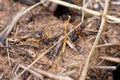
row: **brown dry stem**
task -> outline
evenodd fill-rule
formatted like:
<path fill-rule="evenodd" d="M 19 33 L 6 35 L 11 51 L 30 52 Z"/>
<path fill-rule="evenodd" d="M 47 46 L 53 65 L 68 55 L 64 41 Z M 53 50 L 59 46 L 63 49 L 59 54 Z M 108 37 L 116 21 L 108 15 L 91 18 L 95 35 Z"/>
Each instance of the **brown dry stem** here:
<path fill-rule="evenodd" d="M 85 65 L 82 72 L 80 77 L 79 80 L 85 80 L 85 76 L 86 77 L 89 64 L 90 60 L 91 57 L 94 52 L 96 45 L 97 45 L 100 38 L 100 36 L 104 27 L 105 21 L 106 21 L 106 17 L 105 17 L 107 14 L 109 2 L 111 0 L 106 0 L 105 2 L 105 6 L 102 17 L 100 28 L 95 41 L 92 47 L 92 49 L 91 49 L 87 59 L 85 63 Z"/>
<path fill-rule="evenodd" d="M 116 63 L 120 63 L 120 58 L 111 57 L 107 56 L 103 56 L 105 57 L 101 57 L 99 58 L 105 60 Z"/>
<path fill-rule="evenodd" d="M 114 43 L 110 43 L 102 44 L 95 47 L 98 48 L 105 47 L 114 46 L 119 46 L 120 44 L 120 43 L 116 43 L 118 42 Z"/>
<path fill-rule="evenodd" d="M 62 53 L 66 52 L 65 51 L 67 39 L 67 35 L 66 37 L 68 25 L 71 18 L 72 17 L 68 16 L 68 19 L 65 25 L 64 32 L 64 40 L 62 49 Z"/>
<path fill-rule="evenodd" d="M 47 71 L 41 70 L 41 69 L 38 69 L 34 67 L 32 67 L 28 69 L 27 70 L 36 76 L 39 77 L 41 79 L 42 78 L 42 75 L 49 77 L 49 78 L 55 79 L 55 80 L 73 80 L 73 79 L 71 79 L 70 77 L 67 77 L 67 76 L 60 76 L 60 75 L 56 75 L 49 72 L 46 72 Z M 26 69 L 27 67 L 23 66 L 23 65 L 19 65 L 21 68 Z M 41 75 L 41 74 L 43 74 Z M 43 79 L 42 80 L 43 80 Z"/>
<path fill-rule="evenodd" d="M 11 21 L 11 18 L 9 23 L 8 21 L 8 24 L 5 28 L 0 34 L 0 41 L 2 44 L 7 37 L 13 28 L 20 18 L 21 17 L 21 13 L 26 9 L 24 8 L 23 8 L 19 11 L 18 12 L 15 16 L 13 16 Z"/>

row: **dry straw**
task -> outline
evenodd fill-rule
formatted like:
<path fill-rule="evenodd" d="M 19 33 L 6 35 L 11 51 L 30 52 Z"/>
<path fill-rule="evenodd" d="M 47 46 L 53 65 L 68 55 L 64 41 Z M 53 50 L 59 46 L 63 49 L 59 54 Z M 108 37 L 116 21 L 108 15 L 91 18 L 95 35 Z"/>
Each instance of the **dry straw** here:
<path fill-rule="evenodd" d="M 97 45 L 100 38 L 100 36 L 104 27 L 106 19 L 107 11 L 108 11 L 109 1 L 111 0 L 106 0 L 105 2 L 105 6 L 102 16 L 100 28 L 97 35 L 94 43 L 91 49 L 87 59 L 85 63 L 85 65 L 82 72 L 79 80 L 85 80 L 85 78 L 87 74 L 88 67 L 89 65 L 90 59 L 95 50 L 96 46 Z"/>

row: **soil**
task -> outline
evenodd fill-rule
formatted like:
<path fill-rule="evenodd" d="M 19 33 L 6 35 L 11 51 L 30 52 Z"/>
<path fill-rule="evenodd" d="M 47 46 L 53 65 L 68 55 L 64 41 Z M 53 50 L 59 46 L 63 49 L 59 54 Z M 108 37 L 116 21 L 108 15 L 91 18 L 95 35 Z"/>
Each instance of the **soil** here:
<path fill-rule="evenodd" d="M 6 39 L 6 42 L 0 46 L 0 79 L 3 80 L 12 80 L 19 74 L 22 69 L 21 67 L 18 71 L 17 68 L 20 64 L 24 65 L 28 65 L 31 63 L 39 56 L 47 50 L 60 39 L 61 36 L 64 35 L 64 30 L 67 20 L 67 18 L 63 16 L 68 16 L 69 13 L 74 19 L 70 21 L 68 27 L 67 32 L 68 32 L 77 26 L 81 21 L 81 19 L 82 15 L 78 15 L 75 11 L 74 15 L 70 13 L 71 9 L 67 9 L 67 13 L 63 13 L 56 16 L 54 12 L 51 12 L 46 9 L 47 8 L 42 5 L 40 5 L 28 12 L 23 16 L 22 17 L 14 27 Z M 77 39 L 76 37 L 72 42 L 77 50 L 77 51 L 72 48 L 67 44 L 65 50 L 64 55 L 63 53 L 61 57 L 62 49 L 62 47 L 64 40 L 63 40 L 56 46 L 52 49 L 45 55 L 38 60 L 34 65 L 35 68 L 44 70 L 44 71 L 52 73 L 57 75 L 61 75 L 65 73 L 71 71 L 75 71 L 68 76 L 75 80 L 79 80 L 79 78 L 83 68 L 88 55 L 93 44 L 98 31 L 100 26 L 101 17 L 99 17 L 85 13 L 85 17 L 83 23 L 85 27 L 80 34 L 77 34 L 77 31 L 79 31 L 79 28 L 75 30 L 69 35 L 71 39 L 77 35 Z M 112 45 L 113 42 L 114 43 L 120 43 L 120 24 L 115 23 L 111 23 L 108 21 L 105 25 L 103 32 L 99 41 L 98 45 L 102 45 L 110 43 L 111 45 L 109 46 L 102 46 L 97 48 L 91 58 L 89 67 L 88 74 L 86 77 L 86 80 L 112 80 L 108 78 L 110 77 L 109 76 L 116 80 L 120 80 L 114 77 L 118 74 L 113 70 L 109 70 L 96 68 L 94 67 L 98 65 L 101 66 L 117 66 L 120 64 L 112 62 L 103 60 L 100 59 L 101 56 L 109 56 L 113 57 L 113 56 L 117 55 L 119 56 L 115 56 L 119 58 L 120 50 L 120 45 Z M 11 17 L 16 15 L 16 14 L 22 7 L 26 7 L 27 8 L 36 3 L 27 3 L 27 4 L 23 1 L 22 3 L 18 1 L 10 0 L 0 0 L 0 31 L 1 33 L 8 24 L 9 26 L 9 22 L 12 20 Z M 108 14 L 116 17 L 120 17 L 120 13 L 119 15 L 120 10 L 118 5 L 110 4 L 109 11 L 108 9 Z M 27 71 L 18 79 L 21 80 L 41 80 L 37 76 L 33 74 L 28 71 Z M 104 10 L 101 6 L 100 9 L 94 7 L 94 5 L 98 3 L 94 0 L 92 0 L 92 4 L 88 6 L 88 8 L 101 12 Z M 82 6 L 81 2 L 83 1 L 81 0 L 75 0 L 77 1 L 72 1 L 77 5 Z M 42 75 L 44 79 L 45 80 L 54 80 L 50 78 L 49 77 Z M 102 1 L 104 4 L 104 0 L 99 0 Z M 56 47 L 60 44 L 59 48 Z"/>

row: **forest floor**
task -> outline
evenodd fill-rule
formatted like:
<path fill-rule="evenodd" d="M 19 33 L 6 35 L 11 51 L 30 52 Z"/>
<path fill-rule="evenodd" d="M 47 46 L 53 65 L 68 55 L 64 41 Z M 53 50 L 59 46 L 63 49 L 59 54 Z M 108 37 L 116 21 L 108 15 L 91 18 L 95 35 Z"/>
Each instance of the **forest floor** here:
<path fill-rule="evenodd" d="M 5 35 L 1 35 L 5 28 L 9 25 L 10 25 L 14 18 L 13 16 L 16 16 L 19 11 L 23 8 L 27 8 L 31 7 L 23 3 L 18 2 L 14 2 L 14 0 L 0 0 L 0 42 L 1 42 L 0 49 L 0 80 L 17 80 L 16 78 L 19 74 L 21 72 L 28 66 L 32 64 L 32 66 L 28 69 L 20 76 L 19 76 L 18 80 L 59 80 L 61 76 L 63 78 L 60 80 L 79 80 L 79 78 L 83 70 L 86 60 L 93 45 L 100 27 L 101 21 L 101 16 L 92 15 L 88 13 L 85 12 L 83 21 L 82 19 L 83 15 L 77 15 L 77 11 L 75 11 L 71 9 L 68 13 L 69 13 L 73 14 L 72 15 L 70 22 L 69 19 L 63 16 L 69 16 L 66 14 L 60 14 L 56 17 L 54 12 L 51 12 L 46 9 L 47 8 L 42 5 L 40 5 L 36 7 L 24 14 L 14 26 L 10 32 L 7 36 Z M 105 23 L 104 28 L 101 35 L 97 46 L 95 50 L 90 59 L 87 73 L 86 80 L 111 80 L 112 77 L 115 80 L 120 80 L 120 78 L 118 75 L 120 72 L 119 64 L 120 62 L 120 25 L 119 23 L 115 23 L 109 20 L 108 19 Z M 88 0 L 93 2 L 88 3 L 87 7 L 92 10 L 102 13 L 104 9 L 105 4 L 104 0 L 90 0 Z M 115 3 L 115 1 L 111 0 L 109 4 L 108 13 L 106 13 L 110 15 L 119 18 L 120 16 L 120 4 Z M 76 5 L 82 6 L 82 0 L 76 0 Z M 73 30 L 81 21 L 82 23 L 77 29 Z M 68 35 L 68 37 L 65 36 L 65 32 L 68 33 L 69 31 L 73 31 Z M 4 37 L 5 36 L 5 40 L 1 41 Z M 84 26 L 86 28 L 80 28 Z M 60 9 L 63 10 L 64 12 L 64 9 Z"/>

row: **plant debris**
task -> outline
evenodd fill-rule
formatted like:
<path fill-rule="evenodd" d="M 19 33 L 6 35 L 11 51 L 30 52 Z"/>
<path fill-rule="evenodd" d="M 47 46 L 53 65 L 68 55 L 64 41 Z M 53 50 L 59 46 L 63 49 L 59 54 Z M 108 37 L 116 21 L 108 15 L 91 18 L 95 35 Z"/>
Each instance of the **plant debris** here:
<path fill-rule="evenodd" d="M 106 10 L 105 0 L 46 0 L 48 1 L 42 0 L 0 0 L 0 80 L 54 80 L 79 80 L 83 71 L 85 65 L 86 60 L 93 45 L 96 38 L 97 34 L 99 34 L 100 26 L 104 22 L 100 20 L 105 18 L 106 22 L 104 23 L 104 27 L 102 30 L 101 35 L 98 40 L 98 44 L 94 48 L 94 52 L 90 58 L 87 73 L 84 80 L 120 80 L 120 64 L 119 66 L 120 60 L 120 27 L 119 1 L 110 1 L 108 10 L 105 15 L 102 15 L 105 8 Z M 103 16 L 103 18 L 100 17 Z"/>

